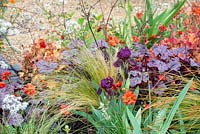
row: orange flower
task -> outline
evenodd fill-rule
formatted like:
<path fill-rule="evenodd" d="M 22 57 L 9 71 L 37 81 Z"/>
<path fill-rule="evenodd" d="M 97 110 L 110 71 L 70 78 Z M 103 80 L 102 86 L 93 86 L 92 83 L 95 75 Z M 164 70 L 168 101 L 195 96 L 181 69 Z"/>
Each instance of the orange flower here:
<path fill-rule="evenodd" d="M 183 34 L 184 33 L 180 30 L 178 30 L 177 33 L 179 36 Z"/>
<path fill-rule="evenodd" d="M 115 36 L 113 36 L 109 35 L 107 41 L 108 39 L 108 45 L 116 47 L 114 46 L 117 46 L 119 43 L 119 41 L 117 37 Z"/>
<path fill-rule="evenodd" d="M 116 91 L 116 90 L 122 86 L 122 81 L 118 81 L 117 83 L 112 85 L 112 89 Z"/>
<path fill-rule="evenodd" d="M 200 3 L 198 3 L 198 5 L 193 2 L 192 5 L 192 11 L 193 15 L 198 16 L 200 16 L 200 6 L 198 6 Z"/>
<path fill-rule="evenodd" d="M 136 100 L 136 98 L 135 94 L 131 91 L 127 91 L 122 97 L 122 100 L 126 105 L 130 104 L 134 105 L 132 104 L 135 104 Z"/>
<path fill-rule="evenodd" d="M 197 88 L 197 86 L 195 82 L 193 81 L 190 87 L 191 90 L 196 90 Z"/>
<path fill-rule="evenodd" d="M 164 25 L 160 25 L 159 27 L 159 31 L 162 32 L 166 31 L 167 30 L 165 26 Z"/>
<path fill-rule="evenodd" d="M 31 96 L 35 95 L 36 93 L 36 87 L 30 83 L 26 84 L 26 85 L 23 90 L 26 95 Z"/>
<path fill-rule="evenodd" d="M 7 80 L 8 78 L 9 76 L 10 78 L 11 72 L 7 71 L 6 71 L 2 73 L 2 80 Z"/>
<path fill-rule="evenodd" d="M 159 76 L 158 74 L 158 80 L 161 81 L 166 81 L 167 79 L 164 75 L 160 74 Z"/>
<path fill-rule="evenodd" d="M 67 110 L 71 107 L 69 105 L 61 104 L 60 108 L 60 112 L 64 114 L 65 115 L 69 115 L 71 113 Z"/>
<path fill-rule="evenodd" d="M 2 88 L 6 87 L 6 84 L 4 82 L 0 82 L 0 88 Z"/>
<path fill-rule="evenodd" d="M 121 87 L 122 85 L 122 81 L 118 81 L 116 84 L 116 87 Z"/>
<path fill-rule="evenodd" d="M 8 1 L 12 4 L 15 4 L 15 0 L 10 0 Z"/>
<path fill-rule="evenodd" d="M 153 40 L 156 39 L 156 35 L 154 34 L 152 34 L 150 38 L 151 39 Z"/>
<path fill-rule="evenodd" d="M 39 39 L 38 42 L 40 48 L 46 48 L 46 43 L 44 39 Z"/>
<path fill-rule="evenodd" d="M 60 38 L 62 39 L 60 40 L 62 40 L 66 39 L 65 38 L 64 34 L 63 36 L 62 34 Z"/>
<path fill-rule="evenodd" d="M 136 15 L 139 20 L 142 18 L 143 13 L 141 12 L 137 12 Z"/>
<path fill-rule="evenodd" d="M 132 41 L 138 43 L 140 42 L 140 37 L 134 36 L 132 36 Z"/>
<path fill-rule="evenodd" d="M 148 110 L 150 108 L 150 104 L 145 104 L 143 105 L 145 110 Z"/>

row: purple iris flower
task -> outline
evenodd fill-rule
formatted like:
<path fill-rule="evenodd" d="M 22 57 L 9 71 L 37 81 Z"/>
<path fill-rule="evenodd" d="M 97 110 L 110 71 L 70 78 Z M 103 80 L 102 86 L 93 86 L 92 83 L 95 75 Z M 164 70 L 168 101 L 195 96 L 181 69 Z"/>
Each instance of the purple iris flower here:
<path fill-rule="evenodd" d="M 101 88 L 107 89 L 112 88 L 113 83 L 113 79 L 111 77 L 107 77 L 107 78 L 101 80 Z"/>
<path fill-rule="evenodd" d="M 121 49 L 120 50 L 117 54 L 117 56 L 119 59 L 126 60 L 130 58 L 131 54 L 131 50 L 127 47 Z"/>

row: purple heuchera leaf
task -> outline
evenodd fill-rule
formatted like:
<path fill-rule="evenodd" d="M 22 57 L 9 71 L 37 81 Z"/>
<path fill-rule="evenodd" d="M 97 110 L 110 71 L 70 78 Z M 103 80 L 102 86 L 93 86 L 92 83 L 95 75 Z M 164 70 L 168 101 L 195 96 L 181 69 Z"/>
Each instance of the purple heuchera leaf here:
<path fill-rule="evenodd" d="M 117 56 L 119 59 L 126 60 L 130 58 L 131 54 L 131 50 L 127 47 L 121 49 L 120 50 L 117 54 Z"/>
<path fill-rule="evenodd" d="M 189 54 L 189 49 L 186 47 L 182 47 L 178 48 L 170 50 L 172 54 L 176 56 L 181 53 L 182 54 Z"/>
<path fill-rule="evenodd" d="M 160 59 L 165 60 L 171 57 L 169 56 L 172 56 L 172 52 L 171 54 L 170 50 L 168 50 L 168 47 L 163 45 L 159 46 L 155 46 L 152 48 L 153 52 L 155 55 L 156 56 L 160 56 Z"/>
<path fill-rule="evenodd" d="M 66 50 L 61 53 L 62 56 L 66 59 L 70 58 L 77 54 L 78 52 L 78 50 L 77 49 L 74 49 L 70 50 Z"/>
<path fill-rule="evenodd" d="M 137 85 L 142 83 L 143 82 L 147 82 L 148 80 L 148 73 L 146 72 L 135 71 L 137 70 L 133 71 L 130 71 L 130 85 L 131 87 L 135 87 Z"/>
<path fill-rule="evenodd" d="M 148 82 L 149 78 L 149 76 L 148 72 L 144 72 L 143 75 L 143 82 L 146 82 L 144 83 Z"/>
<path fill-rule="evenodd" d="M 160 82 L 157 87 L 157 88 L 154 89 L 153 92 L 158 95 L 161 96 L 163 95 L 164 91 L 163 89 L 167 88 L 166 87 L 166 85 L 162 82 Z"/>
<path fill-rule="evenodd" d="M 190 63 L 190 66 L 195 67 L 200 67 L 200 64 L 196 63 L 192 58 L 189 59 Z"/>
<path fill-rule="evenodd" d="M 155 59 L 151 59 L 148 63 L 147 66 L 150 67 L 155 67 L 161 72 L 167 71 L 169 69 L 168 66 L 165 62 Z"/>
<path fill-rule="evenodd" d="M 169 70 L 179 71 L 179 70 L 181 66 L 180 62 L 178 57 L 174 57 L 176 58 L 173 58 L 169 61 L 168 66 Z"/>
<path fill-rule="evenodd" d="M 136 50 L 131 52 L 131 57 L 135 57 L 148 56 L 149 55 L 148 50 L 145 45 L 140 44 L 136 44 L 133 46 L 137 49 Z"/>
<path fill-rule="evenodd" d="M 9 125 L 20 126 L 21 124 L 21 122 L 22 124 L 24 120 L 21 114 L 15 113 L 11 113 L 13 114 L 9 114 L 8 119 L 8 121 Z"/>
<path fill-rule="evenodd" d="M 51 71 L 55 71 L 53 70 L 58 67 L 58 63 L 53 62 L 49 62 L 42 60 L 41 60 L 37 62 L 36 65 L 38 69 L 38 70 L 40 73 L 44 73 L 47 74 L 53 72 Z"/>
<path fill-rule="evenodd" d="M 137 85 L 142 83 L 142 73 L 138 71 L 130 71 L 130 85 L 131 87 L 135 87 Z"/>
<path fill-rule="evenodd" d="M 189 49 L 186 47 L 180 47 L 182 48 L 178 48 L 170 50 L 170 51 L 173 56 L 177 56 L 181 54 L 184 56 L 180 57 L 180 59 L 185 60 L 187 56 L 189 53 Z"/>
<path fill-rule="evenodd" d="M 80 40 L 71 40 L 70 45 L 69 43 L 69 48 L 72 49 L 77 49 L 85 47 L 85 45 L 84 41 Z"/>
<path fill-rule="evenodd" d="M 94 48 L 105 49 L 109 47 L 107 42 L 104 40 L 98 40 L 96 45 L 96 42 L 94 42 L 91 46 L 91 48 Z"/>

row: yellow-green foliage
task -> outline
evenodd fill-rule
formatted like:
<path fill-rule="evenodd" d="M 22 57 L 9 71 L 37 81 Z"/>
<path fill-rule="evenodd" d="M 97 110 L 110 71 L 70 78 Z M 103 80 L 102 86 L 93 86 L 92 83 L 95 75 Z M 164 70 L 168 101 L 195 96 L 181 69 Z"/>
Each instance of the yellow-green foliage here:
<path fill-rule="evenodd" d="M 96 93 L 96 89 L 93 87 L 92 82 L 93 81 L 100 85 L 100 81 L 104 78 L 108 77 L 109 76 L 116 80 L 117 74 L 117 70 L 113 65 L 113 60 L 111 56 L 110 59 L 109 63 L 106 63 L 106 62 L 103 56 L 100 51 L 97 50 L 95 54 L 94 54 L 90 51 L 87 49 L 83 49 L 85 50 L 81 50 L 80 54 L 78 56 L 78 61 L 81 63 L 78 65 L 84 72 L 88 72 L 86 76 L 85 74 L 75 70 L 71 73 L 75 73 L 78 77 L 78 82 L 76 83 L 71 83 L 71 85 L 69 86 L 75 87 L 70 89 L 66 92 L 66 99 L 73 102 L 76 106 L 90 106 L 88 105 L 98 106 L 98 96 Z M 89 75 L 90 79 L 88 79 L 87 75 Z"/>
<path fill-rule="evenodd" d="M 49 90 L 47 98 L 53 101 L 58 101 L 60 100 L 65 101 L 70 104 L 72 109 L 84 109 L 89 106 L 92 105 L 95 107 L 99 106 L 98 105 L 98 95 L 96 94 L 96 90 L 92 82 L 96 82 L 96 85 L 100 85 L 101 80 L 109 76 L 113 78 L 116 82 L 117 73 L 117 69 L 113 66 L 113 62 L 114 60 L 110 55 L 110 61 L 106 62 L 101 52 L 97 49 L 95 53 L 87 49 L 82 49 L 84 50 L 80 50 L 80 52 L 77 56 L 78 64 L 77 64 L 70 68 L 68 74 L 66 74 L 69 80 L 53 81 L 51 76 L 51 81 L 47 84 L 53 87 Z M 56 74 L 57 79 L 59 74 Z M 61 79 L 62 77 L 63 79 L 63 73 L 62 75 Z M 57 83 L 55 87 L 55 82 Z M 75 59 L 71 59 L 72 61 Z"/>

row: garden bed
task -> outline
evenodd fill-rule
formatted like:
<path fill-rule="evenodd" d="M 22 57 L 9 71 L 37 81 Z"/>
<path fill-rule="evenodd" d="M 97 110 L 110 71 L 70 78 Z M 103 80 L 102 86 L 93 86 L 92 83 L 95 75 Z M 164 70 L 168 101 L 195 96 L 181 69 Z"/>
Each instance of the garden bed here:
<path fill-rule="evenodd" d="M 183 0 L 177 1 L 167 1 L 169 2 L 147 0 L 138 2 L 134 1 L 111 0 L 110 2 L 104 1 L 67 1 L 63 0 L 50 2 L 44 1 L 27 1 L 3 0 L 0 4 L 0 38 L 0 134 L 46 134 L 50 133 L 67 134 L 79 134 L 84 133 L 93 134 L 111 134 L 174 133 L 200 133 L 200 98 L 199 100 L 200 91 L 200 3 Z"/>

